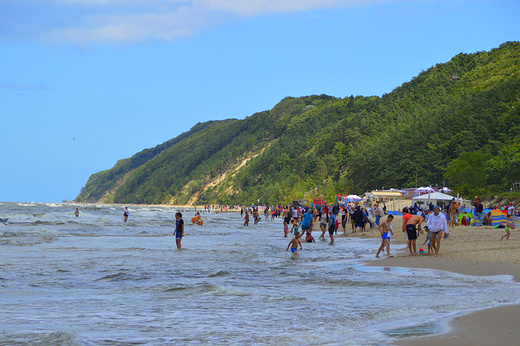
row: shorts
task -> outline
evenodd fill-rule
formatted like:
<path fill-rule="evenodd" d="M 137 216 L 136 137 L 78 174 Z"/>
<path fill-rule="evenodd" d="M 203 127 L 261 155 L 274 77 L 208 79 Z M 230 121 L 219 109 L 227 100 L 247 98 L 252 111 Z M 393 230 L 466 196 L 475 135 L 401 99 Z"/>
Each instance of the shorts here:
<path fill-rule="evenodd" d="M 320 222 L 320 227 L 326 227 L 327 225 L 326 221 L 324 222 Z"/>
<path fill-rule="evenodd" d="M 406 231 L 408 236 L 408 240 L 416 240 L 417 238 L 416 225 L 408 224 L 406 226 Z"/>
<path fill-rule="evenodd" d="M 178 239 L 182 239 L 182 232 L 175 232 L 175 238 Z"/>
<path fill-rule="evenodd" d="M 387 234 L 386 232 L 382 234 L 382 238 L 383 240 L 388 239 L 388 232 Z"/>
<path fill-rule="evenodd" d="M 291 253 L 293 253 L 297 251 L 297 248 L 291 248 L 290 251 L 291 249 Z"/>
<path fill-rule="evenodd" d="M 308 230 L 310 229 L 310 225 L 303 225 L 302 223 L 301 227 L 302 231 Z"/>
<path fill-rule="evenodd" d="M 329 235 L 331 235 L 331 237 L 334 233 L 336 229 L 334 224 L 332 224 L 329 228 Z"/>
<path fill-rule="evenodd" d="M 284 222 L 287 224 L 291 223 L 290 222 L 290 218 L 288 217 L 284 217 Z"/>
<path fill-rule="evenodd" d="M 450 213 L 449 216 L 450 216 L 450 220 L 452 221 L 456 221 L 456 216 L 458 216 L 454 213 Z"/>
<path fill-rule="evenodd" d="M 360 227 L 358 228 L 363 228 L 364 226 L 364 221 L 360 221 L 362 222 L 357 222 L 356 221 L 355 226 L 356 228 Z"/>

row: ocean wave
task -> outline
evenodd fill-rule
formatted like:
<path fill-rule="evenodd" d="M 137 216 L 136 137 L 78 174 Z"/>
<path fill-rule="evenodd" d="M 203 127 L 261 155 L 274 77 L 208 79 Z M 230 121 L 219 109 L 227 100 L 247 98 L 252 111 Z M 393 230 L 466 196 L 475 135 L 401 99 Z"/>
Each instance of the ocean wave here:
<path fill-rule="evenodd" d="M 164 293 L 172 293 L 181 292 L 184 294 L 192 294 L 196 295 L 205 294 L 212 294 L 220 296 L 252 296 L 252 294 L 247 292 L 240 291 L 235 289 L 230 289 L 211 284 L 205 283 L 197 285 L 190 286 L 186 285 L 182 285 L 165 288 L 161 291 Z"/>
<path fill-rule="evenodd" d="M 220 270 L 222 271 L 219 271 L 213 274 L 208 275 L 208 277 L 212 278 L 217 277 L 227 276 L 230 275 L 229 271 L 225 270 Z"/>
<path fill-rule="evenodd" d="M 0 340 L 0 345 L 5 345 L 20 346 L 24 345 L 43 346 L 51 345 L 56 346 L 90 346 L 92 344 L 78 337 L 75 333 L 63 332 L 45 332 L 41 333 L 19 332 L 20 333 L 7 334 L 3 334 Z"/>
<path fill-rule="evenodd" d="M 119 273 L 107 275 L 93 281 L 99 282 L 102 281 L 107 281 L 111 282 L 128 280 L 133 281 L 145 280 L 149 279 L 149 275 L 139 275 L 123 272 L 119 272 Z"/>
<path fill-rule="evenodd" d="M 24 230 L 7 230 L 0 233 L 0 244 L 3 245 L 27 246 L 38 245 L 44 243 L 51 243 L 55 241 L 59 236 L 59 232 L 53 229 L 45 228 L 38 228 L 40 229 Z"/>
<path fill-rule="evenodd" d="M 79 237 L 99 237 L 102 236 L 97 233 L 69 233 L 69 235 Z"/>

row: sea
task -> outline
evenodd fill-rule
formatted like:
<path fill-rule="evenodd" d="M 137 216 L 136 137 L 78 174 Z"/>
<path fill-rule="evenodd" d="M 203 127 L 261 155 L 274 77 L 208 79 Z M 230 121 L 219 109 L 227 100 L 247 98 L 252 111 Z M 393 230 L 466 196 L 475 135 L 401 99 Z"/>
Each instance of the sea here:
<path fill-rule="evenodd" d="M 284 238 L 282 220 L 263 220 L 245 227 L 239 213 L 202 213 L 203 227 L 191 223 L 195 209 L 148 206 L 129 206 L 130 214 L 127 224 L 123 222 L 123 205 L 0 203 L 0 218 L 9 218 L 8 225 L 0 225 L 0 345 L 388 345 L 397 338 L 436 334 L 447 330 L 447 317 L 491 307 L 520 303 L 520 285 L 507 275 L 479 277 L 432 270 L 365 266 L 366 261 L 373 261 L 380 239 L 338 238 L 332 246 L 328 241 L 304 244 L 299 257 L 286 250 L 290 238 Z M 176 248 L 174 233 L 176 211 L 182 212 L 186 225 L 181 251 Z M 403 247 L 394 243 L 391 250 L 395 252 Z M 80 211 L 79 217 L 73 216 L 76 208 Z"/>

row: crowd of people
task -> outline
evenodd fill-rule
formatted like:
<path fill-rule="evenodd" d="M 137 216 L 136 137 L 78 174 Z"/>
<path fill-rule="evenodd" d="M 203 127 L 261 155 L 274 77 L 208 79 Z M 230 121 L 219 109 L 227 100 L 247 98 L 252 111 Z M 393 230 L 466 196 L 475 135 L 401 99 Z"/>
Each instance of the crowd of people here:
<path fill-rule="evenodd" d="M 283 229 L 284 237 L 288 237 L 289 233 L 294 235 L 287 248 L 297 255 L 297 247 L 301 245 L 301 240 L 311 243 L 316 241 L 312 234 L 314 230 L 321 231 L 317 240 L 325 240 L 327 232 L 332 245 L 334 238 L 341 226 L 344 236 L 347 232 L 347 224 L 351 224 L 351 233 L 366 232 L 370 229 L 377 227 L 382 237 L 382 241 L 376 255 L 379 259 L 379 254 L 385 251 L 390 258 L 390 243 L 393 232 L 392 222 L 395 215 L 388 215 L 382 223 L 381 218 L 387 215 L 386 205 L 382 203 L 370 203 L 364 206 L 357 202 L 341 206 L 337 204 L 320 206 L 316 205 L 306 206 L 289 205 L 283 206 L 265 207 L 261 210 L 254 206 L 241 208 L 241 216 L 243 217 L 245 226 L 249 226 L 249 214 L 253 217 L 256 225 L 262 220 L 269 221 L 281 217 L 283 221 Z M 423 233 L 426 237 L 423 246 L 427 244 L 428 252 L 437 257 L 439 253 L 442 239 L 446 239 L 450 236 L 449 228 L 453 229 L 459 225 L 469 225 L 469 222 L 465 222 L 465 217 L 459 217 L 462 208 L 455 198 L 443 207 L 430 203 L 423 209 L 416 203 L 402 210 L 402 231 L 407 235 L 407 247 L 411 255 L 417 255 L 417 239 Z M 515 209 L 511 202 L 506 208 L 508 219 L 493 228 L 505 228 L 506 234 L 502 238 L 509 239 L 510 231 L 514 226 L 511 221 Z M 482 216 L 483 206 L 480 200 L 476 200 L 474 213 L 476 217 L 480 216 L 485 224 L 491 225 L 490 212 Z"/>
<path fill-rule="evenodd" d="M 316 242 L 312 234 L 315 229 L 321 231 L 318 240 L 324 240 L 327 232 L 332 245 L 340 225 L 343 230 L 343 235 L 347 234 L 347 224 L 351 224 L 351 233 L 366 232 L 370 229 L 377 227 L 382 237 L 382 241 L 375 257 L 386 250 L 388 257 L 393 257 L 390 253 L 390 241 L 393 234 L 392 222 L 395 215 L 387 215 L 385 203 L 371 203 L 364 205 L 353 203 L 342 205 L 336 203 L 330 206 L 326 204 L 322 206 L 316 205 L 306 206 L 294 205 L 263 207 L 241 207 L 235 206 L 230 208 L 239 209 L 244 222 L 244 226 L 249 226 L 250 215 L 253 219 L 256 226 L 262 219 L 270 222 L 280 217 L 283 219 L 283 227 L 284 237 L 288 237 L 289 233 L 294 235 L 288 246 L 294 254 L 298 256 L 297 247 L 301 246 L 301 239 L 304 235 L 304 241 L 309 243 Z M 419 207 L 416 203 L 402 210 L 402 232 L 406 232 L 407 240 L 407 247 L 411 255 L 417 255 L 417 240 L 420 234 L 426 233 L 426 239 L 423 245 L 428 244 L 428 253 L 432 252 L 437 258 L 440 248 L 441 240 L 449 237 L 448 227 L 453 228 L 459 224 L 458 217 L 461 209 L 455 198 L 443 207 L 429 203 L 425 209 Z M 501 239 L 509 239 L 510 233 L 514 226 L 511 220 L 516 210 L 511 202 L 501 210 L 507 214 L 507 220 L 492 228 L 504 228 L 506 233 Z M 492 226 L 491 211 L 483 215 L 483 203 L 477 198 L 474 203 L 474 216 L 482 219 L 484 225 Z M 177 247 L 181 249 L 181 241 L 184 234 L 184 223 L 181 213 L 176 213 L 176 228 L 175 232 Z M 204 206 L 203 212 L 227 212 L 229 206 Z M 126 206 L 123 215 L 126 223 L 130 212 Z M 197 224 L 202 221 L 200 213 L 196 211 Z M 79 217 L 79 211 L 77 207 L 74 216 Z M 386 215 L 385 221 L 381 222 L 381 218 Z M 460 224 L 465 225 L 463 217 Z M 6 224 L 7 219 L 1 221 Z M 422 226 L 425 221 L 426 225 Z"/>
<path fill-rule="evenodd" d="M 347 223 L 351 224 L 352 233 L 365 232 L 374 227 L 381 227 L 381 217 L 386 214 L 386 205 L 378 203 L 364 207 L 358 203 L 341 206 L 337 204 L 320 206 L 316 205 L 306 206 L 299 206 L 293 205 L 269 207 L 264 207 L 263 212 L 263 219 L 267 221 L 274 220 L 280 216 L 283 220 L 283 227 L 284 237 L 288 237 L 290 232 L 294 235 L 289 244 L 287 250 L 291 249 L 294 254 L 298 255 L 296 250 L 298 245 L 301 247 L 301 239 L 304 235 L 305 242 L 311 243 L 316 241 L 311 233 L 316 230 L 322 231 L 318 240 L 324 240 L 327 232 L 330 239 L 330 243 L 334 244 L 334 236 L 337 234 L 340 224 L 343 229 L 343 234 L 347 234 Z M 258 207 L 252 206 L 241 208 L 241 215 L 244 221 L 244 227 L 249 225 L 250 214 L 254 220 L 256 225 L 262 218 Z M 383 225 L 382 229 L 386 230 L 387 225 Z M 386 246 L 389 253 L 389 241 Z"/>

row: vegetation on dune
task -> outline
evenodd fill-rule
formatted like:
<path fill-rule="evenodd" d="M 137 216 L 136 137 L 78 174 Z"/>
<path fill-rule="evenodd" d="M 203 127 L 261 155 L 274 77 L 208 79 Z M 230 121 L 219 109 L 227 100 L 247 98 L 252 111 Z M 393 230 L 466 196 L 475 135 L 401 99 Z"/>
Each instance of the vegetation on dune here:
<path fill-rule="evenodd" d="M 76 200 L 94 202 L 105 196 L 111 201 L 122 203 L 218 203 L 223 204 L 248 203 L 285 203 L 305 197 L 309 199 L 322 195 L 331 201 L 337 193 L 358 193 L 377 188 L 402 188 L 420 185 L 448 185 L 465 196 L 483 195 L 509 190 L 513 182 L 520 180 L 520 42 L 508 42 L 489 52 L 456 55 L 451 61 L 430 68 L 384 96 L 336 98 L 324 95 L 284 99 L 271 110 L 257 113 L 242 120 L 233 119 L 198 124 L 189 131 L 154 148 L 145 150 L 128 159 L 120 160 L 112 169 L 92 175 Z"/>

